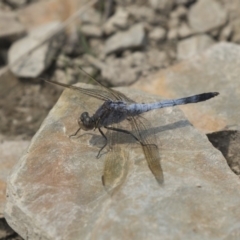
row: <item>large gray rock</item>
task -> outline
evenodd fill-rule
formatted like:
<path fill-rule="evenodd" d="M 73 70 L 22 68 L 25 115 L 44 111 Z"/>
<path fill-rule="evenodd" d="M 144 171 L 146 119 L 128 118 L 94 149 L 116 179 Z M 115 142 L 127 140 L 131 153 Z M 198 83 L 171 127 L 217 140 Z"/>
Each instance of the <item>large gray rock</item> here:
<path fill-rule="evenodd" d="M 188 17 L 189 23 L 192 29 L 197 32 L 206 32 L 214 29 L 220 27 L 226 23 L 227 19 L 227 13 L 221 4 L 215 0 L 199 0 L 192 6 L 189 12 L 189 16 Z"/>
<path fill-rule="evenodd" d="M 52 239 L 56 240 L 102 239 L 207 239 L 230 239 L 238 230 L 238 224 L 240 220 L 240 183 L 238 178 L 229 168 L 221 153 L 213 147 L 205 135 L 192 127 L 178 108 L 171 108 L 152 111 L 145 115 L 152 124 L 149 134 L 155 133 L 161 156 L 161 161 L 165 177 L 165 182 L 164 186 L 159 186 L 151 173 L 143 156 L 142 149 L 138 145 L 128 146 L 134 141 L 126 136 L 119 141 L 117 146 L 121 148 L 121 158 L 124 163 L 124 171 L 122 184 L 110 196 L 102 186 L 101 179 L 105 157 L 112 154 L 112 150 L 96 160 L 97 153 L 103 142 L 101 135 L 94 131 L 74 139 L 69 139 L 69 135 L 76 131 L 77 127 L 76 120 L 81 112 L 97 108 L 101 102 L 70 90 L 64 92 L 62 96 L 50 113 L 33 139 L 28 151 L 20 160 L 9 179 L 7 193 L 8 198 L 5 216 L 10 226 L 25 238 L 34 239 Z M 151 102 L 160 99 L 136 90 L 132 93 L 126 89 L 120 89 L 123 93 L 139 102 Z M 203 104 L 211 105 L 219 99 L 215 98 Z"/>
<path fill-rule="evenodd" d="M 205 104 L 199 104 L 180 107 L 191 122 L 196 127 L 207 133 L 221 130 L 232 125 L 234 131 L 234 126 L 239 126 L 240 112 L 240 94 L 239 96 L 240 83 L 239 79 L 240 73 L 240 45 L 229 43 L 218 43 L 203 53 L 189 59 L 181 62 L 165 70 L 161 71 L 154 76 L 149 76 L 149 78 L 142 78 L 132 87 L 141 89 L 151 93 L 160 95 L 166 98 L 176 98 L 182 96 L 194 94 L 202 92 L 216 91 L 220 93 L 220 95 L 216 101 L 212 101 L 213 105 Z"/>
<path fill-rule="evenodd" d="M 104 53 L 107 54 L 118 52 L 128 49 L 137 48 L 143 47 L 145 43 L 145 39 L 146 35 L 142 24 L 134 24 L 129 30 L 121 32 L 119 32 L 115 34 L 108 39 L 105 44 Z"/>
<path fill-rule="evenodd" d="M 31 77 L 33 78 L 39 76 L 46 68 L 50 66 L 61 46 L 61 39 L 63 35 L 58 35 L 58 38 L 55 37 L 51 39 L 47 40 L 50 35 L 61 27 L 61 22 L 52 22 L 35 29 L 27 36 L 17 41 L 11 46 L 8 54 L 9 62 L 10 67 L 12 72 L 17 76 L 22 77 Z"/>

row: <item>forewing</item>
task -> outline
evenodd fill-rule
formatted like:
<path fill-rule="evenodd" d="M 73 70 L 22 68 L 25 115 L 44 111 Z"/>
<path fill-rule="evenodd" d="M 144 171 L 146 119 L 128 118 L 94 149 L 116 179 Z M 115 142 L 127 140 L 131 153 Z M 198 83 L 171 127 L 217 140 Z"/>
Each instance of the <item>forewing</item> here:
<path fill-rule="evenodd" d="M 160 157 L 158 147 L 156 144 L 156 139 L 155 134 L 150 132 L 151 126 L 148 120 L 141 116 L 137 116 L 135 117 L 131 117 L 129 121 L 130 121 L 132 128 L 132 133 L 140 140 L 143 151 L 149 167 L 151 171 L 155 177 L 158 183 L 161 184 L 165 181 L 164 180 L 162 168 L 160 162 Z"/>

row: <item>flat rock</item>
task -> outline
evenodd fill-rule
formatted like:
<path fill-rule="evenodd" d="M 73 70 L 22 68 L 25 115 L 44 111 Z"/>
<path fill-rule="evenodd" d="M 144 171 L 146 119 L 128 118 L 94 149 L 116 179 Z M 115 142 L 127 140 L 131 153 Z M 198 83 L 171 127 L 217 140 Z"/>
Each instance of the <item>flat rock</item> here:
<path fill-rule="evenodd" d="M 202 52 L 212 46 L 215 42 L 211 37 L 205 34 L 200 34 L 202 35 L 193 36 L 189 38 L 179 41 L 179 42 L 177 46 L 177 58 L 181 60 L 190 58 Z"/>
<path fill-rule="evenodd" d="M 76 120 L 81 112 L 96 109 L 101 102 L 73 91 L 67 90 L 49 114 L 33 139 L 27 152 L 18 163 L 8 181 L 7 194 L 8 198 L 5 215 L 9 225 L 24 238 L 35 239 L 65 239 L 145 239 L 207 239 L 230 239 L 239 230 L 240 212 L 239 208 L 240 200 L 240 183 L 238 178 L 229 168 L 221 153 L 213 147 L 205 135 L 194 129 L 178 108 L 171 108 L 152 111 L 144 116 L 153 124 L 149 129 L 149 134 L 155 134 L 161 155 L 161 161 L 165 178 L 165 185 L 159 186 L 149 170 L 140 147 L 136 144 L 128 146 L 135 141 L 126 136 L 118 142 L 126 166 L 123 183 L 110 196 L 102 186 L 101 179 L 105 158 L 111 151 L 104 155 L 100 159 L 96 159 L 97 152 L 102 144 L 102 136 L 94 130 L 73 140 L 68 136 L 77 130 Z M 121 88 L 120 91 L 139 102 L 151 102 L 160 99 L 137 90 L 132 92 L 128 89 Z M 90 87 L 83 84 L 79 86 Z"/>
<path fill-rule="evenodd" d="M 129 30 L 121 32 L 119 32 L 115 34 L 108 39 L 107 40 L 105 44 L 104 53 L 107 54 L 118 52 L 128 49 L 139 48 L 144 46 L 145 44 L 145 39 L 146 35 L 142 24 L 134 24 Z"/>
<path fill-rule="evenodd" d="M 203 53 L 185 61 L 183 61 L 165 70 L 162 70 L 154 76 L 150 76 L 146 79 L 141 78 L 133 87 L 144 90 L 153 94 L 157 94 L 167 98 L 178 98 L 203 92 L 216 91 L 220 93 L 216 100 L 210 101 L 206 104 L 199 103 L 194 105 L 184 106 L 181 107 L 187 117 L 194 126 L 207 133 L 221 130 L 228 126 L 235 126 L 239 125 L 240 114 L 239 95 L 240 83 L 239 78 L 240 74 L 240 70 L 239 66 L 240 62 L 240 49 L 239 45 L 230 43 L 219 43 L 210 48 Z"/>
<path fill-rule="evenodd" d="M 18 140 L 20 141 L 1 141 L 0 144 L 0 161 L 1 165 L 0 172 L 0 218 L 2 218 L 4 213 L 4 210 L 6 202 L 6 185 L 7 179 L 13 167 L 17 162 L 23 153 L 27 148 L 30 142 L 26 141 L 22 141 Z"/>
<path fill-rule="evenodd" d="M 221 4 L 215 0 L 199 0 L 190 8 L 188 17 L 189 23 L 192 29 L 197 32 L 206 32 L 214 29 L 220 27 L 226 23 L 227 19 L 227 13 Z"/>
<path fill-rule="evenodd" d="M 63 36 L 62 34 L 58 36 L 46 41 L 51 34 L 62 26 L 60 22 L 52 22 L 35 29 L 29 33 L 29 35 L 15 42 L 10 48 L 8 56 L 11 70 L 16 76 L 21 77 L 31 77 L 33 78 L 39 76 L 46 68 L 50 66 L 56 55 L 61 45 L 60 43 Z M 32 49 L 36 49 L 30 53 L 29 53 Z"/>
<path fill-rule="evenodd" d="M 0 41 L 3 39 L 7 39 L 11 41 L 14 41 L 23 36 L 26 32 L 24 25 L 19 21 L 18 22 L 17 16 L 15 12 L 10 12 L 0 11 Z"/>

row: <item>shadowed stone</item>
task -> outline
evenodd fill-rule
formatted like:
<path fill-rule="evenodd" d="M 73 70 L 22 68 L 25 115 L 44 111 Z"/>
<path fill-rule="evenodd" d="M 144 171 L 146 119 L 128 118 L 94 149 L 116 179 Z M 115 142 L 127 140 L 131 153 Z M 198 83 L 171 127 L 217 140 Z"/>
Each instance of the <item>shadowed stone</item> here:
<path fill-rule="evenodd" d="M 165 181 L 164 186 L 159 186 L 151 173 L 143 156 L 142 150 L 138 144 L 132 145 L 134 139 L 124 135 L 118 143 L 125 163 L 122 183 L 111 196 L 105 190 L 101 183 L 101 179 L 105 158 L 108 154 L 103 155 L 100 159 L 96 159 L 99 148 L 103 143 L 103 137 L 96 131 L 92 131 L 77 138 L 69 138 L 70 134 L 74 133 L 78 127 L 76 122 L 81 112 L 89 110 L 92 115 L 101 102 L 73 91 L 67 90 L 63 94 L 42 125 L 33 139 L 27 152 L 18 163 L 9 179 L 7 193 L 8 198 L 5 216 L 8 222 L 23 238 L 36 239 L 67 239 L 75 240 L 84 239 L 111 239 L 115 236 L 119 239 L 168 239 L 219 239 L 224 236 L 228 237 L 234 234 L 240 220 L 240 183 L 238 178 L 229 168 L 221 153 L 213 147 L 205 135 L 193 128 L 178 108 L 170 108 L 152 111 L 143 116 L 153 124 L 149 129 L 149 134 L 155 134 L 160 152 Z M 160 98 L 136 90 L 132 92 L 121 87 L 120 91 L 139 102 L 153 102 Z M 90 87 L 83 84 L 79 86 Z M 212 101 L 218 101 L 215 97 Z M 110 151 L 110 156 L 114 156 Z"/>

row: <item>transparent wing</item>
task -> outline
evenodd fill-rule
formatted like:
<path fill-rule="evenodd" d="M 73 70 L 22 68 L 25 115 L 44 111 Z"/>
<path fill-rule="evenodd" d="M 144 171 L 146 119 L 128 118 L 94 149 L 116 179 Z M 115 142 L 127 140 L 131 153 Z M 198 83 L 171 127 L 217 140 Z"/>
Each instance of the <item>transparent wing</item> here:
<path fill-rule="evenodd" d="M 121 100 L 132 103 L 135 102 L 123 94 L 113 89 L 109 88 L 107 88 L 102 85 L 97 81 L 95 80 L 100 86 L 102 88 L 104 88 L 104 91 L 103 89 L 99 90 L 95 89 L 88 89 L 79 87 L 72 85 L 61 83 L 56 81 L 52 81 L 44 79 L 43 79 L 44 81 L 57 85 L 74 90 L 78 91 L 89 96 L 105 101 L 108 100 Z"/>
<path fill-rule="evenodd" d="M 158 147 L 156 144 L 156 139 L 155 134 L 150 132 L 151 126 L 149 122 L 145 118 L 141 116 L 136 116 L 138 117 L 131 117 L 129 121 L 131 124 L 132 128 L 132 132 L 140 141 L 141 146 L 143 150 L 146 160 L 148 164 L 149 168 L 155 177 L 158 183 L 161 184 L 165 181 L 164 180 L 162 168 L 160 162 L 160 157 Z"/>

